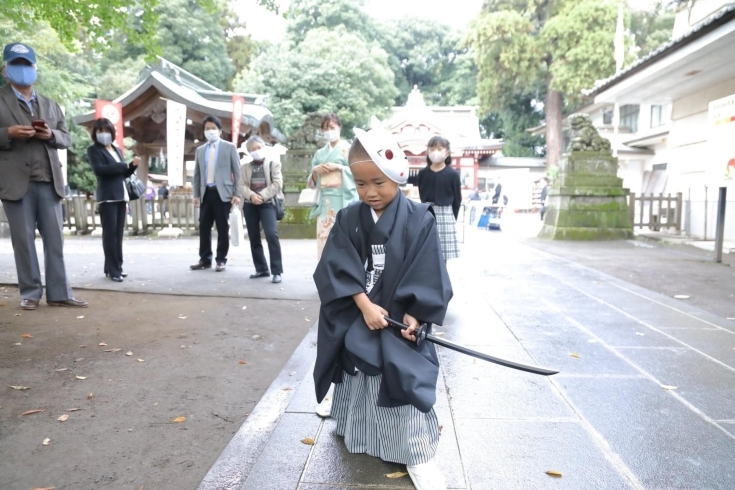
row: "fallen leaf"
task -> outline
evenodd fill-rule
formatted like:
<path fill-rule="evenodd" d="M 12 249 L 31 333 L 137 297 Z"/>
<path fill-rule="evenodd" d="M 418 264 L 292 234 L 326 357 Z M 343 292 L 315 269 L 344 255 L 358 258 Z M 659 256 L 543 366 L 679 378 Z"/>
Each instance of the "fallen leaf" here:
<path fill-rule="evenodd" d="M 556 470 L 548 470 L 550 471 L 546 471 L 546 474 L 550 476 L 558 478 L 562 477 L 562 473 Z"/>
<path fill-rule="evenodd" d="M 79 362 L 84 360 L 84 358 L 78 358 L 73 362 Z"/>
<path fill-rule="evenodd" d="M 677 299 L 688 299 L 691 297 L 688 295 L 675 295 L 674 298 Z"/>
<path fill-rule="evenodd" d="M 17 390 L 28 390 L 29 388 L 30 387 L 22 386 L 16 386 L 10 385 L 11 388 Z"/>
<path fill-rule="evenodd" d="M 50 444 L 51 440 L 48 438 L 46 438 L 42 443 L 43 446 L 47 446 Z"/>
<path fill-rule="evenodd" d="M 33 338 L 31 334 L 22 334 L 22 338 Z"/>
<path fill-rule="evenodd" d="M 61 369 L 56 369 L 55 372 L 62 372 L 68 370 L 68 368 L 59 368 Z"/>
<path fill-rule="evenodd" d="M 12 344 L 15 346 L 20 346 L 23 344 L 19 342 L 17 343 Z"/>
<path fill-rule="evenodd" d="M 305 318 L 305 321 L 309 322 L 310 320 L 307 318 Z"/>
<path fill-rule="evenodd" d="M 103 351 L 105 352 L 118 352 L 122 350 L 123 349 L 118 348 L 115 348 L 111 349 L 107 349 Z"/>
<path fill-rule="evenodd" d="M 444 334 L 444 332 L 435 332 L 434 335 L 439 336 L 443 336 Z"/>
<path fill-rule="evenodd" d="M 104 342 L 102 342 L 97 345 L 101 346 L 107 346 L 108 344 Z"/>
<path fill-rule="evenodd" d="M 133 352 L 132 351 L 128 351 L 126 354 L 126 356 L 132 356 L 133 354 Z"/>
<path fill-rule="evenodd" d="M 78 408 L 71 408 L 66 411 L 70 412 L 74 412 L 79 411 L 82 409 Z"/>
<path fill-rule="evenodd" d="M 78 316 L 75 318 L 79 319 L 83 319 L 84 317 L 84 315 L 80 315 L 82 316 Z"/>
<path fill-rule="evenodd" d="M 76 375 L 76 379 L 83 380 L 87 379 L 86 377 L 82 376 Z"/>
<path fill-rule="evenodd" d="M 666 385 L 661 385 L 661 389 L 662 388 L 666 390 L 675 390 L 679 387 L 676 386 Z"/>
<path fill-rule="evenodd" d="M 580 355 L 576 353 L 571 353 L 570 356 L 576 358 L 580 358 Z"/>
<path fill-rule="evenodd" d="M 19 313 L 15 314 L 14 316 L 18 317 L 22 315 Z"/>
<path fill-rule="evenodd" d="M 64 422 L 68 420 L 69 419 L 69 415 L 67 414 L 62 414 L 57 420 L 61 422 Z"/>
<path fill-rule="evenodd" d="M 408 475 L 408 473 L 404 472 L 395 472 L 393 473 L 385 474 L 386 477 L 392 479 L 402 478 L 403 477 Z"/>
<path fill-rule="evenodd" d="M 281 391 L 290 391 L 294 389 L 290 387 L 286 387 L 281 389 L 283 390 Z"/>
<path fill-rule="evenodd" d="M 86 348 L 86 345 L 80 345 L 79 348 Z"/>
<path fill-rule="evenodd" d="M 247 309 L 247 306 L 243 306 L 242 309 L 245 310 Z"/>
<path fill-rule="evenodd" d="M 726 317 L 727 320 L 735 320 L 735 317 Z"/>
<path fill-rule="evenodd" d="M 181 416 L 178 417 L 174 418 L 172 422 L 175 423 L 180 423 L 185 421 L 187 417 Z"/>
<path fill-rule="evenodd" d="M 55 490 L 56 487 L 36 487 L 38 488 L 34 488 L 31 490 Z"/>
<path fill-rule="evenodd" d="M 23 416 L 35 414 L 40 413 L 45 411 L 45 409 L 32 409 L 21 414 L 21 416 Z"/>
<path fill-rule="evenodd" d="M 443 429 L 443 425 L 439 425 L 438 430 L 439 428 L 440 435 Z"/>
<path fill-rule="evenodd" d="M 138 359 L 138 362 L 145 362 L 145 359 Z"/>
<path fill-rule="evenodd" d="M 93 397 L 93 393 L 90 393 L 87 397 L 87 399 L 92 399 Z"/>
<path fill-rule="evenodd" d="M 301 440 L 302 443 L 308 445 L 313 445 L 315 444 L 315 440 L 312 438 L 311 438 L 308 437 Z"/>
<path fill-rule="evenodd" d="M 294 372 L 290 372 L 289 375 L 290 376 L 294 376 L 296 374 L 295 370 Z"/>
<path fill-rule="evenodd" d="M 636 332 L 636 335 L 639 336 L 644 336 L 645 334 L 640 332 Z"/>
<path fill-rule="evenodd" d="M 242 364 L 243 365 L 247 364 L 247 361 L 243 361 L 241 358 L 239 362 L 238 363 L 238 364 Z"/>
<path fill-rule="evenodd" d="M 184 319 L 188 318 L 186 317 L 188 316 L 180 315 L 179 314 L 178 318 L 183 320 Z"/>

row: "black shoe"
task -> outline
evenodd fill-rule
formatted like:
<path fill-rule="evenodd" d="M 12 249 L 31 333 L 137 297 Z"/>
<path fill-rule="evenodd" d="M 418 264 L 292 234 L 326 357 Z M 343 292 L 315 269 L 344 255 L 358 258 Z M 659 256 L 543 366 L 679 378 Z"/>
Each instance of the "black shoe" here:
<path fill-rule="evenodd" d="M 257 273 L 250 275 L 250 279 L 254 279 L 258 278 L 269 277 L 271 273 L 267 272 L 257 272 Z"/>
<path fill-rule="evenodd" d="M 226 264 L 224 263 L 217 263 L 216 268 L 215 270 L 218 272 L 224 271 L 226 267 Z"/>
<path fill-rule="evenodd" d="M 212 267 L 212 263 L 206 263 L 201 261 L 196 264 L 190 266 L 191 271 L 192 270 L 199 270 L 208 269 Z"/>
<path fill-rule="evenodd" d="M 119 283 L 123 282 L 123 278 L 121 277 L 110 277 L 111 280 L 115 282 L 119 282 Z"/>
<path fill-rule="evenodd" d="M 128 274 L 123 272 L 121 272 L 121 277 L 124 278 L 128 277 Z"/>
<path fill-rule="evenodd" d="M 281 283 L 282 279 L 280 274 L 274 274 L 272 278 L 272 283 Z"/>

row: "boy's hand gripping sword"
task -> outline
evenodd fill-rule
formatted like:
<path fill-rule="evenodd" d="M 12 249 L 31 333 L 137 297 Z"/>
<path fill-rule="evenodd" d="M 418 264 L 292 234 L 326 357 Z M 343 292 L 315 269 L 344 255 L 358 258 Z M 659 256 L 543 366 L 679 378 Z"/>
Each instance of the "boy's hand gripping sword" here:
<path fill-rule="evenodd" d="M 433 343 L 464 354 L 510 368 L 546 376 L 557 374 L 559 371 L 518 363 L 502 359 L 480 352 L 467 348 L 427 333 L 427 324 L 423 323 L 413 334 L 416 338 L 417 346 L 427 340 Z M 384 316 L 390 327 L 399 330 L 409 329 L 408 326 L 391 318 Z"/>

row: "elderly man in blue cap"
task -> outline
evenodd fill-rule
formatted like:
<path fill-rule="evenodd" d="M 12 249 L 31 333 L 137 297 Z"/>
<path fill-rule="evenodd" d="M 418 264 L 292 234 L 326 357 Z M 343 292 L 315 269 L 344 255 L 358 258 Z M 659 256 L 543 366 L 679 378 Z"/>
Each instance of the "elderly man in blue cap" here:
<path fill-rule="evenodd" d="M 9 225 L 18 278 L 22 309 L 33 310 L 37 308 L 43 293 L 40 269 L 35 244 L 35 229 L 39 230 L 44 246 L 47 303 L 52 306 L 75 307 L 88 307 L 87 301 L 74 298 L 66 273 L 63 255 L 63 225 L 61 201 L 65 194 L 63 176 L 57 150 L 71 147 L 71 139 L 65 125 L 65 118 L 57 102 L 35 92 L 33 86 L 37 78 L 36 57 L 32 47 L 21 43 L 12 43 L 5 46 L 3 52 L 2 76 L 10 82 L 0 88 L 0 197 Z"/>

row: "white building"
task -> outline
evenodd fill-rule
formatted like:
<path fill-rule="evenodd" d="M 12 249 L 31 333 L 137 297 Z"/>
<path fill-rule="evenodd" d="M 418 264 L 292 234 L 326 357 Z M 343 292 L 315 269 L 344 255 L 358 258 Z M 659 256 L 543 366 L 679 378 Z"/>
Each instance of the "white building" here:
<path fill-rule="evenodd" d="M 684 230 L 692 236 L 708 239 L 714 238 L 717 191 L 716 184 L 711 180 L 712 170 L 710 129 L 708 114 L 710 102 L 735 94 L 735 4 L 724 0 L 698 0 L 678 12 L 671 41 L 614 76 L 599 82 L 589 93 L 594 103 L 583 111 L 591 114 L 602 134 L 610 139 L 620 161 L 620 175 L 633 193 L 682 193 L 686 204 L 683 215 Z M 724 239 L 735 240 L 735 197 L 730 190 Z M 617 103 L 620 111 L 620 128 L 608 127 L 613 118 L 612 110 Z"/>

